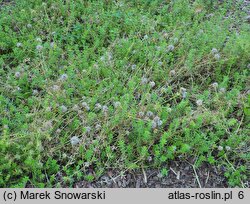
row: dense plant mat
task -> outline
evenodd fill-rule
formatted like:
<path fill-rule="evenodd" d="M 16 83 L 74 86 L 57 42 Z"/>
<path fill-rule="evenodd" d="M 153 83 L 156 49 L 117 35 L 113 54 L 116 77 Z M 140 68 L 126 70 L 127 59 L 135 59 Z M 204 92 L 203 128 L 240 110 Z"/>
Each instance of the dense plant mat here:
<path fill-rule="evenodd" d="M 80 182 L 91 183 L 99 181 L 105 175 L 115 178 L 122 178 L 132 172 L 140 172 L 145 184 L 148 172 L 157 171 L 157 176 L 169 183 L 170 175 L 175 175 L 177 180 L 183 179 L 178 171 L 190 172 L 201 187 L 206 187 L 205 183 L 210 181 L 209 172 L 216 181 L 214 187 L 249 187 L 250 154 L 249 149 L 249 111 L 250 104 L 249 89 L 250 47 L 249 1 L 161 0 L 123 0 L 119 1 L 103 0 L 90 1 L 80 0 L 71 1 L 67 0 L 19 0 L 17 1 L 1 1 L 0 8 L 0 187 L 73 187 Z M 199 171 L 205 166 L 210 170 L 199 176 Z M 178 168 L 173 166 L 174 162 L 181 163 Z M 184 182 L 177 187 L 189 187 Z M 160 187 L 152 183 L 151 187 Z"/>

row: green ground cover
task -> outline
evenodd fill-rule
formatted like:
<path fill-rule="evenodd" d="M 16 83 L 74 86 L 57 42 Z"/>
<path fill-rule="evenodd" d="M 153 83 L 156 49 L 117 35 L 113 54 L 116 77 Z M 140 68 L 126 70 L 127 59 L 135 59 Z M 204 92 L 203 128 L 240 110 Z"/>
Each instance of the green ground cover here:
<path fill-rule="evenodd" d="M 40 0 L 20 0 L 0 5 L 0 187 L 23 187 L 29 185 L 37 187 L 59 187 L 63 185 L 72 186 L 74 182 L 81 180 L 94 181 L 110 169 L 115 169 L 121 172 L 141 168 L 158 168 L 165 176 L 168 171 L 168 161 L 196 158 L 194 165 L 197 169 L 204 161 L 219 168 L 223 166 L 229 185 L 243 187 L 249 179 L 250 160 L 249 143 L 249 113 L 250 25 L 244 20 L 246 15 L 240 8 L 240 2 L 230 1 L 177 0 L 173 1 L 154 0 L 120 1 L 49 0 L 44 3 Z M 58 182 L 59 173 L 64 180 Z"/>

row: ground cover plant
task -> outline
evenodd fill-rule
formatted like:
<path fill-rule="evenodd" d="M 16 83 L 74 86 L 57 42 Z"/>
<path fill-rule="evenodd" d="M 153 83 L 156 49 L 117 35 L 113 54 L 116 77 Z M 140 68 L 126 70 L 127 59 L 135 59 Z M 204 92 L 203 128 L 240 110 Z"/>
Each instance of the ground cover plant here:
<path fill-rule="evenodd" d="M 192 165 L 194 172 L 205 163 L 215 167 L 224 169 L 223 175 L 230 187 L 249 187 L 250 156 L 249 147 L 249 109 L 250 29 L 247 14 L 249 4 L 243 5 L 244 1 L 166 0 L 123 0 L 119 1 L 103 0 L 90 1 L 78 0 L 73 1 L 67 0 L 29 0 L 7 1 L 0 2 L 0 187 L 73 187 L 75 182 L 83 180 L 90 182 L 95 181 L 108 172 L 115 170 L 121 174 L 134 170 L 158 169 L 160 177 L 166 177 L 170 171 L 169 161 L 193 161 Z"/>

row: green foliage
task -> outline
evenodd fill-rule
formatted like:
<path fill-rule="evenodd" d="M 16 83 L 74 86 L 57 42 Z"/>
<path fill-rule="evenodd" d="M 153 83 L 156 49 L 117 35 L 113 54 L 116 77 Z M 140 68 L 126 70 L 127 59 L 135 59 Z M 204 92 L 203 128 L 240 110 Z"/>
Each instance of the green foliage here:
<path fill-rule="evenodd" d="M 245 15 L 234 1 L 177 0 L 173 1 L 147 0 L 131 1 L 65 1 L 19 0 L 0 7 L 0 170 L 0 187 L 48 187 L 71 186 L 78 180 L 85 179 L 90 183 L 112 168 L 122 171 L 140 168 L 159 168 L 163 177 L 168 175 L 167 165 L 170 161 L 197 157 L 196 168 L 205 162 L 215 166 L 226 165 L 226 178 L 230 186 L 244 186 L 244 181 L 249 180 L 249 123 L 250 98 L 248 89 L 250 40 L 249 24 L 242 20 Z M 234 11 L 229 18 L 224 18 L 230 10 Z"/>

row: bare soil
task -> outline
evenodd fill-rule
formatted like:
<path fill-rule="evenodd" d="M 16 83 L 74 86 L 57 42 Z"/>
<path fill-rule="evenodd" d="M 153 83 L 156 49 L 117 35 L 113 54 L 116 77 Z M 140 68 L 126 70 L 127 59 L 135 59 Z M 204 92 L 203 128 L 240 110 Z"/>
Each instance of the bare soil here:
<path fill-rule="evenodd" d="M 188 162 L 172 162 L 165 168 L 169 169 L 168 175 L 164 177 L 160 174 L 160 171 L 156 169 L 144 170 L 139 170 L 127 172 L 122 175 L 117 171 L 110 171 L 97 180 L 93 182 L 83 181 L 78 182 L 73 186 L 76 188 L 216 188 L 227 188 L 228 184 L 226 179 L 223 175 L 225 170 L 223 169 L 217 169 L 212 166 L 207 164 L 203 164 L 200 168 L 194 170 L 193 166 Z"/>

